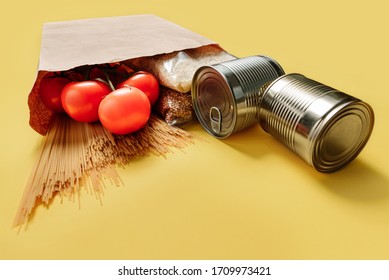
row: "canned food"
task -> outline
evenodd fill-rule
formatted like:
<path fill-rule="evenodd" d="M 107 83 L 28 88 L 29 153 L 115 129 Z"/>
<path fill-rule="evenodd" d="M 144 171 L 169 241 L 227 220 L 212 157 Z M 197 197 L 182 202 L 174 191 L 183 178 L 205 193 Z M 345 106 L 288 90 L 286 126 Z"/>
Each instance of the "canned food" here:
<path fill-rule="evenodd" d="M 204 66 L 200 68 L 195 72 L 192 83 L 192 96 L 193 106 L 197 117 L 200 123 L 207 132 L 218 138 L 225 138 L 238 131 L 257 123 L 258 107 L 261 94 L 270 83 L 285 73 L 280 65 L 274 60 L 265 56 L 250 56 L 252 57 L 239 58 L 209 66 Z"/>
<path fill-rule="evenodd" d="M 259 121 L 264 130 L 276 138 L 294 152 L 320 172 L 333 172 L 343 167 L 353 160 L 363 149 L 371 134 L 374 122 L 374 116 L 372 108 L 365 102 L 299 74 L 288 74 L 277 79 L 266 89 L 260 102 Z"/>

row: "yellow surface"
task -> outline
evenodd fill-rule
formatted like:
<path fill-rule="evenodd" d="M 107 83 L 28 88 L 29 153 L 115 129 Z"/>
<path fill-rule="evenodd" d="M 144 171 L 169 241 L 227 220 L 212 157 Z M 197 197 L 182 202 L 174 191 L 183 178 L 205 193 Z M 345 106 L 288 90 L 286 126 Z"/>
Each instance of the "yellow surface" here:
<path fill-rule="evenodd" d="M 389 58 L 387 1 L 322 1 L 213 1 L 69 1 L 62 2 L 45 1 L 11 2 L 1 10 L 0 23 L 2 42 L 1 47 L 0 158 L 0 259 L 389 259 L 389 148 L 389 107 L 388 72 Z M 39 206 L 27 228 L 19 232 L 11 226 L 28 177 L 37 156 L 37 150 L 42 138 L 28 126 L 27 96 L 34 82 L 40 49 L 41 30 L 43 22 L 150 13 L 181 25 L 218 42 L 236 56 L 264 54 L 275 58 L 287 72 L 298 72 L 355 96 L 371 104 L 375 111 L 376 122 L 372 137 L 361 155 L 348 167 L 334 174 L 320 174 L 256 126 L 223 141 L 211 137 L 197 124 L 190 126 L 188 130 L 206 140 L 170 155 L 165 159 L 153 156 L 138 160 L 120 171 L 125 187 L 107 187 L 102 206 L 93 196 L 81 193 L 81 209 L 77 203 L 56 199 L 49 207 Z"/>

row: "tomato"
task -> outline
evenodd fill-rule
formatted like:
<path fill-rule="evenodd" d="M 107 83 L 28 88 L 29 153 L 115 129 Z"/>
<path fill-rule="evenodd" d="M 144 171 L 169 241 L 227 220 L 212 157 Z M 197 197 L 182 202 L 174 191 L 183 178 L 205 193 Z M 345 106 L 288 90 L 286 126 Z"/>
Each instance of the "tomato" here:
<path fill-rule="evenodd" d="M 101 79 L 99 80 L 107 81 L 108 78 L 112 84 L 115 88 L 117 85 L 127 79 L 128 79 L 129 75 L 129 67 L 128 69 L 123 65 L 118 64 L 114 64 L 110 65 L 105 64 L 103 65 L 99 65 L 93 66 L 88 74 L 88 80 Z"/>
<path fill-rule="evenodd" d="M 107 78 L 103 70 L 100 68 L 96 66 L 95 66 L 91 68 L 89 74 L 88 72 L 87 80 L 90 80 L 101 79 L 105 81 Z"/>
<path fill-rule="evenodd" d="M 117 85 L 127 79 L 128 79 L 129 75 L 130 75 L 129 72 L 133 72 L 133 70 L 129 68 L 124 65 L 113 65 L 114 69 L 109 75 L 109 77 L 111 81 L 115 88 L 118 88 Z"/>
<path fill-rule="evenodd" d="M 54 76 L 55 75 L 46 76 L 41 80 L 39 88 L 39 94 L 43 104 L 49 109 L 54 112 L 58 112 L 60 113 L 65 112 L 61 100 L 61 94 L 62 90 L 67 84 L 71 82 L 71 80 L 64 77 Z"/>
<path fill-rule="evenodd" d="M 85 80 L 82 74 L 77 72 L 72 69 L 73 70 L 70 70 L 63 72 L 63 75 L 72 81 L 81 81 Z"/>
<path fill-rule="evenodd" d="M 134 132 L 142 128 L 147 122 L 150 116 L 151 108 L 150 103 L 146 95 L 139 89 L 132 87 L 124 87 L 114 91 L 104 98 L 104 99 L 101 103 L 98 111 L 100 120 L 102 124 L 106 129 L 115 134 L 126 134 Z"/>
<path fill-rule="evenodd" d="M 98 121 L 98 110 L 100 103 L 104 97 L 108 95 L 111 91 L 110 87 L 106 83 L 96 80 L 92 81 L 71 82 L 64 87 L 62 91 L 61 98 L 62 104 L 64 109 L 69 116 L 74 119 L 81 122 L 93 122 Z"/>
<path fill-rule="evenodd" d="M 151 104 L 151 106 L 157 101 L 159 94 L 159 85 L 158 81 L 154 75 L 150 73 L 143 71 L 139 71 L 137 72 L 136 72 L 126 80 L 121 83 L 117 86 L 117 88 L 121 88 L 126 86 L 135 87 L 139 89 L 145 93 L 149 100 Z"/>

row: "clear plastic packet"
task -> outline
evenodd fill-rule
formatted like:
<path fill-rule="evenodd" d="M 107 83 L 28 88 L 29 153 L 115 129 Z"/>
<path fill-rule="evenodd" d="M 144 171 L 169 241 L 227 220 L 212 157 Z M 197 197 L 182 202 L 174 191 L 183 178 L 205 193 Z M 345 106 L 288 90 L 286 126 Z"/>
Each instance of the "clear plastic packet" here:
<path fill-rule="evenodd" d="M 176 51 L 171 53 L 133 59 L 128 61 L 130 67 L 137 69 L 141 69 L 153 73 L 157 78 L 161 85 L 181 93 L 189 93 L 193 76 L 196 70 L 202 66 L 206 66 L 230 60 L 237 58 L 230 54 L 217 45 L 207 45 L 201 47 L 179 51 Z"/>
<path fill-rule="evenodd" d="M 156 103 L 152 109 L 165 120 L 167 124 L 171 125 L 180 126 L 191 122 L 195 119 L 195 115 L 192 104 L 191 92 L 183 93 L 161 86 L 160 89 L 160 94 L 158 99 Z"/>

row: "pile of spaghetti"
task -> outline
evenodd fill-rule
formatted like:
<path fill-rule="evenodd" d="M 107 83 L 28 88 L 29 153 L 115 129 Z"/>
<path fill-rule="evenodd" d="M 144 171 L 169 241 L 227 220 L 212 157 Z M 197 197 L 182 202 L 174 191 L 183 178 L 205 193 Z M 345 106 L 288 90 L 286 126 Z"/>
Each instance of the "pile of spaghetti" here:
<path fill-rule="evenodd" d="M 147 123 L 142 129 L 130 134 L 120 135 L 111 134 L 100 122 L 93 122 L 89 123 L 76 121 L 65 114 L 54 114 L 43 106 L 38 93 L 40 81 L 48 73 L 40 72 L 33 88 L 29 96 L 30 117 L 30 123 L 33 128 L 44 136 L 39 154 L 28 181 L 14 221 L 14 226 L 21 225 L 28 221 L 36 205 L 42 203 L 48 205 L 56 195 L 74 200 L 83 188 L 100 199 L 107 182 L 115 186 L 119 186 L 123 184 L 117 172 L 116 167 L 125 165 L 135 158 L 151 154 L 164 156 L 175 148 L 181 149 L 194 142 L 193 135 L 177 127 L 170 126 L 163 120 L 154 114 L 151 115 Z"/>

